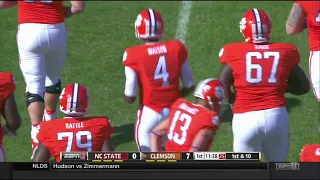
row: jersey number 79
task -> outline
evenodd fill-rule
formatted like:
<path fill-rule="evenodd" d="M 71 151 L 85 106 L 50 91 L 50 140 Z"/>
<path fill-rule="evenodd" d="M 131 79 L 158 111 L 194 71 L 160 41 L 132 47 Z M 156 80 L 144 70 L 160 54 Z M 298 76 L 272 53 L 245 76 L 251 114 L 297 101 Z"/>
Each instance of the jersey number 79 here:
<path fill-rule="evenodd" d="M 82 149 L 87 149 L 88 152 L 91 152 L 92 150 L 92 135 L 90 131 L 79 131 L 75 133 L 73 132 L 61 132 L 57 134 L 59 142 L 60 141 L 61 141 L 65 138 L 67 138 L 67 141 L 66 152 L 71 152 L 72 150 L 74 135 L 75 137 L 75 144 L 77 148 Z M 83 143 L 82 140 L 83 136 L 85 140 L 86 138 L 86 143 Z"/>
<path fill-rule="evenodd" d="M 175 115 L 174 116 L 173 120 L 170 126 L 168 137 L 169 140 L 171 140 L 180 145 L 182 145 L 185 143 L 187 136 L 187 130 L 189 129 L 192 119 L 193 118 L 189 115 L 180 111 L 176 111 Z M 178 121 L 178 120 L 182 122 L 184 124 L 180 126 L 180 132 L 175 132 L 176 128 L 176 124 Z"/>

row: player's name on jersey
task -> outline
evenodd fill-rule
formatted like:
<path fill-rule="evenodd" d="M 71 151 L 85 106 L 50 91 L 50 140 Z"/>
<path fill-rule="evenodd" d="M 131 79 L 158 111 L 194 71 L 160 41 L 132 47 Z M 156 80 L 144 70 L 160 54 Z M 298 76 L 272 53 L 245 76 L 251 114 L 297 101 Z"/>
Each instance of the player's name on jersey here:
<path fill-rule="evenodd" d="M 147 153 L 141 153 L 140 155 L 140 159 L 145 160 L 180 160 L 182 156 L 181 153 L 162 152 L 149 152 Z"/>
<path fill-rule="evenodd" d="M 260 153 L 240 153 L 222 152 L 195 152 L 193 155 L 194 159 L 197 160 L 255 160 L 260 161 L 261 157 Z"/>

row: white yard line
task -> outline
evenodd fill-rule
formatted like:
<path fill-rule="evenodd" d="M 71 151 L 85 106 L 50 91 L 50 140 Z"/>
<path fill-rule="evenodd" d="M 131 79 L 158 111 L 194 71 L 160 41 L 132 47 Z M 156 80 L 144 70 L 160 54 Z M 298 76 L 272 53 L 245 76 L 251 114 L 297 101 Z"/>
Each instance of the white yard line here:
<path fill-rule="evenodd" d="M 185 43 L 185 39 L 187 34 L 187 26 L 189 22 L 189 17 L 191 13 L 192 3 L 194 2 L 188 1 L 182 1 L 181 4 L 179 15 L 178 24 L 176 32 L 176 36 L 175 37 L 180 40 L 184 43 Z"/>

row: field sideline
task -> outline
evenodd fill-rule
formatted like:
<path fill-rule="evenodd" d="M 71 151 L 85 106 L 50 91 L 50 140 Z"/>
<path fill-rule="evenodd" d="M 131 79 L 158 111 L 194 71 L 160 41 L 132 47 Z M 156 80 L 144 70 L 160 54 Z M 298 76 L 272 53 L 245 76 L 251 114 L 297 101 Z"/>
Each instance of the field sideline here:
<path fill-rule="evenodd" d="M 136 118 L 136 105 L 125 105 L 122 100 L 125 76 L 122 65 L 122 56 L 125 48 L 139 43 L 134 37 L 134 22 L 138 13 L 145 8 L 155 8 L 163 15 L 165 22 L 165 39 L 177 38 L 184 41 L 189 51 L 189 60 L 197 82 L 202 79 L 216 76 L 220 68 L 218 53 L 224 44 L 244 40 L 239 30 L 239 22 L 243 14 L 250 8 L 261 8 L 267 11 L 273 21 L 272 39 L 276 41 L 292 43 L 298 47 L 301 55 L 301 65 L 307 73 L 309 53 L 307 39 L 307 32 L 290 37 L 285 34 L 285 22 L 293 2 L 181 2 L 171 1 L 173 2 L 87 2 L 87 8 L 83 14 L 71 18 L 66 21 L 69 33 L 69 39 L 68 58 L 63 73 L 63 85 L 76 82 L 83 84 L 88 87 L 91 99 L 90 115 L 107 115 L 115 127 L 114 141 L 117 151 L 138 151 L 133 139 L 134 135 L 133 131 Z M 22 75 L 19 69 L 18 53 L 16 45 L 17 19 L 17 8 L 0 11 L 1 20 L 0 29 L 1 40 L 0 53 L 1 71 L 13 72 L 15 76 L 17 85 L 16 97 L 21 114 L 24 120 L 21 128 L 18 133 L 18 137 L 10 138 L 6 137 L 4 143 L 8 157 L 8 161 L 30 161 L 31 150 L 30 135 L 30 122 L 25 105 L 25 86 Z M 301 97 L 288 96 L 290 118 L 291 144 L 288 161 L 297 161 L 301 147 L 307 143 L 319 143 L 318 125 L 319 121 L 319 105 L 311 92 Z M 232 151 L 231 113 L 225 115 L 211 151 Z M 192 96 L 188 97 L 192 101 Z"/>

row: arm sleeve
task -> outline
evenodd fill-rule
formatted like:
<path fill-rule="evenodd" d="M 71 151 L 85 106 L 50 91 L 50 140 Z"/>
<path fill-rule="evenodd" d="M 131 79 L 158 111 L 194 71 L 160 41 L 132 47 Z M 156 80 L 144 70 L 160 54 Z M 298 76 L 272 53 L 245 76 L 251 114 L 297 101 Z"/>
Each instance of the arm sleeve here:
<path fill-rule="evenodd" d="M 226 45 L 220 50 L 219 54 L 220 62 L 220 63 L 224 64 L 228 63 L 229 59 L 229 57 L 228 50 L 226 49 L 228 49 Z"/>
<path fill-rule="evenodd" d="M 127 66 L 125 66 L 125 77 L 126 75 L 125 89 L 124 94 L 127 96 L 132 97 L 136 96 L 138 83 L 137 80 L 138 80 L 137 73 L 131 68 Z"/>
<path fill-rule="evenodd" d="M 193 74 L 191 68 L 188 62 L 188 60 L 184 60 L 186 61 L 182 64 L 181 70 L 181 74 L 180 77 L 183 84 L 183 87 L 188 88 L 192 87 L 193 85 L 194 87 L 194 83 Z"/>
<path fill-rule="evenodd" d="M 103 134 L 103 140 L 104 140 L 110 137 L 114 132 L 114 128 L 112 127 L 111 120 L 109 118 L 105 118 L 105 121 L 103 123 L 103 128 L 101 130 L 101 134 Z"/>
<path fill-rule="evenodd" d="M 8 84 L 7 82 L 6 86 L 5 90 L 6 88 L 4 95 L 4 99 L 8 99 L 6 98 L 11 94 L 15 92 L 16 88 L 15 82 L 14 78 L 12 74 L 9 74 L 8 77 L 8 82 L 7 80 Z"/>
<path fill-rule="evenodd" d="M 40 124 L 40 128 L 38 133 L 37 136 L 38 141 L 45 145 L 46 147 L 47 145 L 45 141 L 47 139 L 46 134 L 49 132 L 47 132 L 48 130 L 45 124 L 45 122 L 44 122 Z"/>
<path fill-rule="evenodd" d="M 111 120 L 108 119 L 107 126 L 109 128 L 107 128 L 109 135 L 112 135 L 114 133 L 114 129 L 111 123 Z"/>
<path fill-rule="evenodd" d="M 292 53 L 294 57 L 293 56 L 294 60 L 294 65 L 296 65 L 300 63 L 300 54 L 298 50 L 299 49 L 295 49 L 294 53 Z"/>

